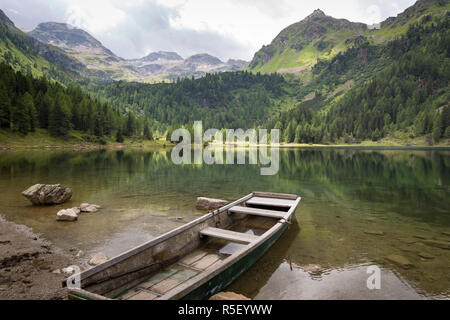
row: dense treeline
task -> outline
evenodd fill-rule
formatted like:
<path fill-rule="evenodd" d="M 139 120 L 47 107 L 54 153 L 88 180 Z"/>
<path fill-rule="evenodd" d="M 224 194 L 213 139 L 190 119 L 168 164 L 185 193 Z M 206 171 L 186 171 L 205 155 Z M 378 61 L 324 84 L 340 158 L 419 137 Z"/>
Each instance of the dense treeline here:
<path fill-rule="evenodd" d="M 166 130 L 168 125 L 173 127 L 191 123 L 197 120 L 202 120 L 205 126 L 212 128 L 250 128 L 263 123 L 271 114 L 274 107 L 273 99 L 280 97 L 283 93 L 284 78 L 280 75 L 275 74 L 271 75 L 252 74 L 248 72 L 228 72 L 216 74 L 208 74 L 204 77 L 196 80 L 187 78 L 178 80 L 174 83 L 149 84 L 121 82 L 99 85 L 92 85 L 87 88 L 97 97 L 106 97 L 108 102 L 114 106 L 123 110 L 132 110 L 137 113 L 141 112 L 153 120 L 152 125 L 155 129 Z"/>
<path fill-rule="evenodd" d="M 123 140 L 123 136 L 145 135 L 148 139 L 152 137 L 147 118 L 138 118 L 131 112 L 125 114 L 93 99 L 81 91 L 80 87 L 70 87 L 66 88 L 57 83 L 48 81 L 45 77 L 38 79 L 33 78 L 30 74 L 25 75 L 19 72 L 15 72 L 11 67 L 4 63 L 0 63 L 0 129 L 8 129 L 25 134 L 34 131 L 38 128 L 48 129 L 52 136 L 67 137 L 72 129 L 99 137 L 116 135 L 118 141 Z"/>
<path fill-rule="evenodd" d="M 332 143 L 344 138 L 348 143 L 370 139 L 376 141 L 396 131 L 406 132 L 411 137 L 429 135 L 429 140 L 436 142 L 443 137 L 450 138 L 450 90 L 448 85 L 450 78 L 450 43 L 449 14 L 444 18 L 436 20 L 426 17 L 419 23 L 410 26 L 406 34 L 377 50 L 364 43 L 363 52 L 368 55 L 363 59 L 373 59 L 374 54 L 379 53 L 378 60 L 387 60 L 390 64 L 363 84 L 355 87 L 331 104 L 329 112 L 318 111 L 303 104 L 293 110 L 272 118 L 267 126 L 280 128 L 283 132 L 283 137 L 286 142 L 311 143 Z M 316 72 L 326 70 L 332 80 L 337 76 L 349 69 L 362 68 L 356 61 L 362 58 L 357 49 L 352 49 L 338 56 L 326 65 L 322 61 Z"/>

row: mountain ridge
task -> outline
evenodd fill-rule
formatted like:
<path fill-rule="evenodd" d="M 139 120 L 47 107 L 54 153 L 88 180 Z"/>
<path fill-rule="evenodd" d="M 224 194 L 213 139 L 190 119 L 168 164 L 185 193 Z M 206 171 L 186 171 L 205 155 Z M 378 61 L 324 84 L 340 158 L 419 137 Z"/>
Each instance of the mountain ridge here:
<path fill-rule="evenodd" d="M 330 60 L 338 54 L 344 52 L 352 47 L 354 43 L 368 40 L 373 43 L 382 43 L 406 33 L 409 25 L 420 20 L 425 15 L 441 15 L 444 8 L 449 8 L 449 1 L 443 0 L 419 0 L 414 4 L 395 17 L 390 17 L 379 24 L 380 28 L 374 29 L 363 23 L 353 22 L 343 19 L 339 19 L 328 16 L 321 10 L 317 9 L 311 14 L 302 20 L 286 27 L 276 36 L 270 44 L 264 45 L 255 54 L 247 69 L 253 72 L 271 73 L 269 72 L 296 73 L 306 80 L 310 79 L 313 66 L 320 60 Z"/>
<path fill-rule="evenodd" d="M 116 80 L 125 80 L 143 82 L 152 82 L 166 79 L 173 80 L 180 77 L 201 77 L 208 73 L 212 73 L 228 71 L 238 71 L 246 67 L 247 63 L 240 60 L 231 60 L 224 62 L 208 53 L 197 54 L 184 59 L 176 52 L 161 51 L 153 52 L 139 59 L 125 59 L 116 55 L 93 36 L 84 30 L 65 23 L 49 22 L 43 22 L 27 34 L 42 42 L 53 45 L 60 48 L 70 56 L 78 60 L 96 77 L 107 81 Z"/>

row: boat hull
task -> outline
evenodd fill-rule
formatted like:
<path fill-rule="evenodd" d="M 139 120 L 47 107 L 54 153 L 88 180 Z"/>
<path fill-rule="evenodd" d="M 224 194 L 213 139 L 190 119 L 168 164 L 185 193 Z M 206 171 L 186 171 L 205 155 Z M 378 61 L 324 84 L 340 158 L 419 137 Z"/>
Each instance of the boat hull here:
<path fill-rule="evenodd" d="M 287 230 L 287 224 L 284 224 L 274 235 L 256 247 L 247 255 L 204 284 L 180 299 L 183 300 L 206 300 L 215 294 L 223 290 L 239 277 L 261 258 L 282 235 Z"/>

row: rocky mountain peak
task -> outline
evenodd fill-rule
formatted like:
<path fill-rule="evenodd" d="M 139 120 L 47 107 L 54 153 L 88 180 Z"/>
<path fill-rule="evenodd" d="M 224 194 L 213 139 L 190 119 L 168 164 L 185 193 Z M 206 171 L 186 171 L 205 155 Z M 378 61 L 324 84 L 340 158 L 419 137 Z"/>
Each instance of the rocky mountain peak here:
<path fill-rule="evenodd" d="M 14 24 L 2 10 L 0 8 L 0 21 L 5 22 L 3 23 L 9 24 L 14 26 Z"/>
<path fill-rule="evenodd" d="M 61 45 L 63 44 L 69 47 L 81 46 L 90 47 L 102 47 L 101 43 L 84 30 L 77 28 L 66 23 L 48 22 L 39 24 L 32 32 L 28 33 L 35 38 L 39 40 L 47 43 L 51 43 L 57 45 Z"/>
<path fill-rule="evenodd" d="M 157 51 L 159 52 L 153 52 L 141 59 L 144 61 L 152 62 L 160 60 L 175 61 L 182 61 L 183 59 L 180 55 L 175 52 Z"/>
<path fill-rule="evenodd" d="M 307 19 L 315 18 L 326 17 L 325 13 L 320 9 L 315 9 L 313 13 L 308 16 Z"/>
<path fill-rule="evenodd" d="M 191 64 L 202 64 L 219 65 L 224 63 L 219 59 L 209 54 L 204 53 L 202 54 L 197 54 L 190 57 L 186 59 L 186 63 Z"/>

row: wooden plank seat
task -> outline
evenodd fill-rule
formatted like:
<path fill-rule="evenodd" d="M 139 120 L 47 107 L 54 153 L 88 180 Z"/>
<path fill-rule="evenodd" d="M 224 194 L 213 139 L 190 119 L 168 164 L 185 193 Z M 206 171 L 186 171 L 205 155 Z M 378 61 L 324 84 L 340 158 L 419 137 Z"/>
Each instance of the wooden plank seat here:
<path fill-rule="evenodd" d="M 291 200 L 282 199 L 270 198 L 256 197 L 252 198 L 246 202 L 248 206 L 249 205 L 253 205 L 268 206 L 284 208 L 291 208 L 294 204 L 295 206 L 295 201 Z"/>
<path fill-rule="evenodd" d="M 228 230 L 223 229 L 213 228 L 209 227 L 199 232 L 203 236 L 207 236 L 221 239 L 244 244 L 248 244 L 258 240 L 259 237 L 254 235 L 236 232 Z"/>
<path fill-rule="evenodd" d="M 278 219 L 283 219 L 287 213 L 278 211 L 261 209 L 248 207 L 236 206 L 229 209 L 230 214 L 231 213 L 239 213 L 257 216 L 259 216 Z"/>

